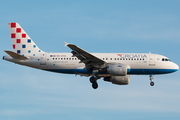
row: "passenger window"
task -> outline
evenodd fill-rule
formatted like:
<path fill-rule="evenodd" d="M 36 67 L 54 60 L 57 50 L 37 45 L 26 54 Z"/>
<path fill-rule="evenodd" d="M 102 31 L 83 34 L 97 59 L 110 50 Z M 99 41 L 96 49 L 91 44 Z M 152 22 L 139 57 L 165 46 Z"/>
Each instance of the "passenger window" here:
<path fill-rule="evenodd" d="M 139 60 L 138 57 L 137 60 Z"/>
<path fill-rule="evenodd" d="M 68 58 L 67 59 L 68 61 Z"/>
<path fill-rule="evenodd" d="M 71 58 L 68 59 L 71 60 Z"/>
<path fill-rule="evenodd" d="M 57 61 L 57 58 L 56 59 Z"/>
<path fill-rule="evenodd" d="M 164 58 L 161 60 L 164 61 Z"/>
<path fill-rule="evenodd" d="M 64 59 L 65 61 L 65 58 Z"/>
<path fill-rule="evenodd" d="M 108 58 L 105 59 L 108 60 Z"/>
<path fill-rule="evenodd" d="M 119 60 L 119 58 L 116 59 Z"/>
<path fill-rule="evenodd" d="M 104 58 L 103 59 L 104 61 Z"/>
<path fill-rule="evenodd" d="M 140 59 L 141 61 L 141 58 Z"/>
<path fill-rule="evenodd" d="M 112 58 L 109 59 L 112 60 Z"/>
<path fill-rule="evenodd" d="M 122 59 L 125 60 L 125 58 Z"/>
<path fill-rule="evenodd" d="M 58 58 L 59 60 L 61 59 L 59 58 Z"/>
<path fill-rule="evenodd" d="M 133 59 L 136 60 L 136 59 L 137 58 Z"/>
<path fill-rule="evenodd" d="M 126 59 L 127 61 L 127 58 Z"/>
<path fill-rule="evenodd" d="M 116 58 L 115 59 L 116 61 Z"/>
<path fill-rule="evenodd" d="M 76 58 L 75 59 L 76 61 Z"/>
<path fill-rule="evenodd" d="M 130 58 L 129 59 L 130 61 Z"/>
<path fill-rule="evenodd" d="M 54 58 L 53 59 L 54 61 Z"/>
<path fill-rule="evenodd" d="M 143 60 L 144 60 L 144 59 L 143 58 Z"/>
<path fill-rule="evenodd" d="M 71 59 L 74 60 L 74 58 Z"/>
<path fill-rule="evenodd" d="M 133 60 L 133 58 L 130 59 Z"/>
<path fill-rule="evenodd" d="M 63 58 L 60 59 L 63 60 Z"/>
<path fill-rule="evenodd" d="M 122 60 L 122 58 L 119 59 Z"/>

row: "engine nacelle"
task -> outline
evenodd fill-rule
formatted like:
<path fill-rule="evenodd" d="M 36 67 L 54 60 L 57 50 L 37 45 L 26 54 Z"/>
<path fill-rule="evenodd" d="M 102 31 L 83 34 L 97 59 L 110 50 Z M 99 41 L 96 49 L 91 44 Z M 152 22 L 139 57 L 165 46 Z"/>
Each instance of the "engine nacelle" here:
<path fill-rule="evenodd" d="M 129 83 L 129 75 L 125 75 L 127 76 L 116 76 L 106 77 L 105 76 L 104 81 L 108 81 L 114 83 L 112 84 L 123 85 L 128 85 Z"/>
<path fill-rule="evenodd" d="M 127 65 L 123 64 L 112 64 L 107 66 L 107 71 L 110 75 L 117 76 L 126 76 L 127 74 Z"/>

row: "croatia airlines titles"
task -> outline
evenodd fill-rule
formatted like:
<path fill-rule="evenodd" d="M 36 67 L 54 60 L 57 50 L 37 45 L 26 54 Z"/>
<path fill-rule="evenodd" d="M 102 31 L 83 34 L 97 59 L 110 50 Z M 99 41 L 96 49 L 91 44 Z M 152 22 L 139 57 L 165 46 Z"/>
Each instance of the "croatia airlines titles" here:
<path fill-rule="evenodd" d="M 145 54 L 119 54 L 117 55 L 121 58 L 147 58 L 147 55 Z"/>

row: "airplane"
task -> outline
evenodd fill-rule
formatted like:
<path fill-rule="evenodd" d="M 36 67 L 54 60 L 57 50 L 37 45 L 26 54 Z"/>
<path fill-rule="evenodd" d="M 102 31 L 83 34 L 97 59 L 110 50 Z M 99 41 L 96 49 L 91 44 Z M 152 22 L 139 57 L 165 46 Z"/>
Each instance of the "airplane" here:
<path fill-rule="evenodd" d="M 8 25 L 12 42 L 12 46 L 15 51 L 5 50 L 5 52 L 9 55 L 3 56 L 3 59 L 14 63 L 42 70 L 60 73 L 71 74 L 90 77 L 90 81 L 94 89 L 98 88 L 97 80 L 102 78 L 106 81 L 118 85 L 128 85 L 129 81 L 130 75 L 149 75 L 150 79 L 150 85 L 154 87 L 153 76 L 155 75 L 162 74 L 166 74 L 175 72 L 179 70 L 179 66 L 171 61 L 166 57 L 161 55 L 148 53 L 90 53 L 82 49 L 75 45 L 64 42 L 65 46 L 68 46 L 72 50 L 71 53 L 49 53 L 45 52 L 38 48 L 38 47 L 18 23 L 12 22 L 7 24 Z"/>

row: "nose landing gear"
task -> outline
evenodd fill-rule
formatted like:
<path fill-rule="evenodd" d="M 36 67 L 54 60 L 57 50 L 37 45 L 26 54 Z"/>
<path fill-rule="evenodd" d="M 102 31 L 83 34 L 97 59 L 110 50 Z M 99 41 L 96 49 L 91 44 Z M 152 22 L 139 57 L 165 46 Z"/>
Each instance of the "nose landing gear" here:
<path fill-rule="evenodd" d="M 154 86 L 153 77 L 152 73 L 150 76 L 150 82 L 151 80 L 150 85 L 153 86 Z"/>

